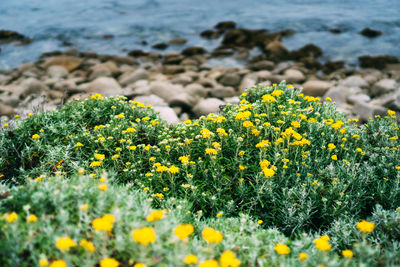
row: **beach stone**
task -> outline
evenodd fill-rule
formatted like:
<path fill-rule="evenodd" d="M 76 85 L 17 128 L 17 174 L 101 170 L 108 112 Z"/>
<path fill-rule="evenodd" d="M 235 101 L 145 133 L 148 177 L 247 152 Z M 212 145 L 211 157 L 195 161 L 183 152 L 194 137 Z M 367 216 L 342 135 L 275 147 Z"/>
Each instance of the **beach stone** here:
<path fill-rule="evenodd" d="M 44 66 L 46 69 L 50 67 L 51 66 L 56 65 L 64 67 L 69 73 L 79 67 L 82 63 L 83 60 L 81 58 L 77 57 L 62 55 L 59 56 L 55 56 L 51 57 L 44 62 Z"/>
<path fill-rule="evenodd" d="M 27 44 L 33 41 L 33 40 L 17 32 L 8 30 L 0 30 L 0 41 L 3 42 L 19 41 L 20 43 L 18 44 Z"/>
<path fill-rule="evenodd" d="M 274 40 L 266 45 L 265 49 L 274 60 L 280 61 L 288 58 L 289 52 L 285 46 L 278 40 Z"/>
<path fill-rule="evenodd" d="M 172 84 L 168 81 L 155 81 L 150 83 L 150 89 L 151 93 L 156 95 L 163 99 L 168 103 L 169 103 L 172 98 L 176 95 L 180 94 L 184 91 L 182 86 L 177 84 Z"/>
<path fill-rule="evenodd" d="M 361 32 L 360 31 L 361 35 L 371 38 L 374 38 L 383 34 L 382 33 L 381 31 L 371 29 L 367 27 L 368 28 L 364 28 Z"/>
<path fill-rule="evenodd" d="M 299 83 L 303 82 L 306 78 L 304 74 L 300 71 L 295 69 L 287 69 L 284 73 L 283 75 L 285 80 L 289 83 Z"/>
<path fill-rule="evenodd" d="M 138 64 L 136 60 L 133 56 L 121 56 L 115 55 L 110 57 L 110 60 L 114 61 L 117 65 L 124 65 L 122 64 L 131 65 L 138 65 Z"/>
<path fill-rule="evenodd" d="M 363 102 L 355 102 L 353 107 L 352 112 L 358 115 L 361 122 L 367 122 L 370 117 L 372 118 L 376 116 L 376 115 L 385 116 L 387 112 L 387 108 Z"/>
<path fill-rule="evenodd" d="M 184 58 L 185 57 L 176 52 L 170 52 L 164 55 L 163 65 L 164 64 L 180 64 Z"/>
<path fill-rule="evenodd" d="M 177 115 L 173 109 L 169 107 L 161 106 L 154 106 L 153 109 L 157 112 L 159 112 L 161 118 L 167 122 L 169 124 L 175 124 L 180 122 L 180 121 Z"/>
<path fill-rule="evenodd" d="M 310 80 L 308 81 L 302 85 L 303 89 L 303 91 L 302 92 L 306 95 L 315 96 L 323 96 L 328 90 L 328 89 L 332 87 L 332 84 L 329 82 L 318 80 Z"/>
<path fill-rule="evenodd" d="M 216 28 L 218 30 L 223 32 L 227 30 L 234 29 L 236 28 L 236 23 L 233 21 L 223 21 L 218 23 L 213 27 Z"/>
<path fill-rule="evenodd" d="M 16 95 L 16 96 L 25 98 L 27 96 L 31 94 L 37 94 L 43 91 L 46 91 L 50 89 L 43 83 L 35 78 L 29 78 L 24 80 L 23 80 L 20 85 L 15 87 L 12 93 Z"/>
<path fill-rule="evenodd" d="M 171 107 L 180 107 L 184 110 L 189 110 L 196 105 L 199 99 L 199 98 L 194 97 L 185 92 L 183 92 L 172 97 L 169 102 L 168 102 Z"/>
<path fill-rule="evenodd" d="M 393 91 L 399 87 L 395 80 L 391 79 L 382 79 L 373 85 L 370 91 L 371 95 L 373 96 L 377 96 L 385 94 L 390 92 Z"/>
<path fill-rule="evenodd" d="M 228 104 L 239 104 L 240 100 L 241 99 L 237 96 L 233 96 L 233 97 L 224 98 L 224 102 Z"/>
<path fill-rule="evenodd" d="M 273 69 L 275 65 L 274 62 L 266 60 L 261 60 L 263 61 L 260 61 L 253 63 L 249 65 L 249 69 L 253 70 L 254 71 L 267 70 L 271 70 Z"/>
<path fill-rule="evenodd" d="M 94 94 L 92 93 L 77 93 L 72 95 L 68 98 L 67 102 L 70 102 L 76 100 L 83 100 L 88 98 L 92 95 Z"/>
<path fill-rule="evenodd" d="M 355 87 L 364 88 L 368 88 L 369 86 L 368 82 L 365 81 L 362 77 L 355 75 L 348 77 L 340 82 L 339 84 L 346 87 Z"/>
<path fill-rule="evenodd" d="M 217 98 L 209 98 L 205 99 L 202 99 L 193 109 L 193 111 L 196 116 L 207 115 L 210 113 L 216 113 L 220 111 L 220 109 L 219 107 L 225 104 L 224 102 Z"/>
<path fill-rule="evenodd" d="M 382 55 L 378 56 L 361 56 L 358 58 L 360 63 L 361 68 L 371 68 L 381 70 L 385 68 L 387 64 L 393 64 L 400 63 L 400 59 L 397 58 L 397 57 L 385 55 Z"/>
<path fill-rule="evenodd" d="M 193 47 L 188 47 L 184 49 L 181 53 L 182 55 L 187 56 L 201 55 L 206 53 L 208 51 L 203 48 L 204 47 L 195 46 L 191 46 Z"/>
<path fill-rule="evenodd" d="M 182 74 L 182 75 L 177 76 L 172 79 L 171 80 L 172 83 L 176 84 L 180 84 L 184 86 L 188 85 L 189 84 L 193 81 L 193 78 L 191 76 Z"/>
<path fill-rule="evenodd" d="M 60 91 L 54 90 L 50 90 L 48 91 L 47 92 L 47 97 L 50 99 L 63 99 L 64 97 L 64 93 Z"/>
<path fill-rule="evenodd" d="M 190 119 L 190 117 L 188 113 L 182 113 L 179 118 L 181 122 L 182 121 L 185 121 Z"/>
<path fill-rule="evenodd" d="M 347 98 L 347 102 L 351 104 L 355 104 L 357 102 L 362 102 L 366 103 L 370 101 L 371 99 L 371 97 L 365 94 L 360 93 L 362 94 L 357 94 L 348 96 Z"/>
<path fill-rule="evenodd" d="M 10 116 L 14 114 L 15 114 L 15 112 L 14 108 L 8 105 L 1 102 L 0 103 L 0 116 Z"/>
<path fill-rule="evenodd" d="M 349 96 L 361 93 L 362 91 L 360 88 L 356 87 L 347 87 L 340 85 L 332 87 L 324 94 L 324 98 L 330 97 L 333 101 L 337 103 L 337 105 L 345 105 Z"/>
<path fill-rule="evenodd" d="M 216 57 L 225 57 L 233 55 L 235 52 L 235 50 L 231 48 L 224 48 L 218 47 L 220 48 L 216 48 L 211 54 L 211 56 Z"/>
<path fill-rule="evenodd" d="M 156 43 L 158 44 L 154 44 L 152 47 L 152 48 L 160 50 L 166 50 L 164 49 L 168 48 L 168 44 L 164 43 Z"/>
<path fill-rule="evenodd" d="M 172 39 L 168 42 L 168 43 L 172 45 L 182 45 L 186 43 L 187 41 L 187 39 L 183 38 L 174 38 Z"/>
<path fill-rule="evenodd" d="M 323 50 L 314 44 L 307 44 L 301 48 L 290 52 L 290 58 L 297 61 L 303 58 L 310 58 L 308 57 L 315 58 L 321 56 L 323 52 L 321 51 Z"/>
<path fill-rule="evenodd" d="M 164 106 L 168 106 L 168 104 L 163 99 L 156 95 L 152 94 L 151 95 L 143 96 L 138 96 L 133 99 L 136 100 L 147 105 L 160 106 L 158 107 Z"/>
<path fill-rule="evenodd" d="M 210 30 L 205 30 L 200 33 L 201 38 L 202 37 L 208 39 L 217 39 L 222 33 L 222 32 Z"/>
<path fill-rule="evenodd" d="M 134 83 L 139 80 L 147 80 L 149 77 L 149 72 L 141 68 L 140 68 L 127 75 L 123 75 L 119 80 L 119 83 L 123 86 Z"/>
<path fill-rule="evenodd" d="M 369 84 L 370 85 L 371 85 L 377 82 L 379 78 L 380 75 L 368 74 L 362 78 Z"/>
<path fill-rule="evenodd" d="M 180 65 L 164 65 L 163 69 L 163 73 L 167 75 L 171 75 L 185 72 L 185 67 Z"/>
<path fill-rule="evenodd" d="M 188 85 L 183 89 L 190 95 L 196 97 L 203 98 L 207 96 L 207 91 L 204 86 L 198 83 L 193 83 Z"/>
<path fill-rule="evenodd" d="M 345 62 L 343 61 L 327 61 L 323 66 L 322 70 L 324 71 L 322 72 L 329 74 L 340 69 L 344 68 Z"/>
<path fill-rule="evenodd" d="M 218 98 L 222 98 L 231 97 L 235 95 L 235 89 L 232 87 L 216 87 L 210 91 L 211 95 L 212 96 Z"/>
<path fill-rule="evenodd" d="M 219 83 L 220 83 L 225 86 L 235 86 L 239 85 L 239 84 L 241 80 L 240 75 L 236 73 L 226 73 L 219 79 Z"/>
<path fill-rule="evenodd" d="M 258 75 L 255 73 L 249 73 L 244 76 L 239 87 L 239 89 L 241 93 L 245 91 L 247 89 L 251 88 L 252 86 L 257 84 L 258 79 Z"/>
<path fill-rule="evenodd" d="M 86 88 L 86 92 L 93 93 L 99 93 L 106 96 L 115 95 L 117 95 L 121 93 L 121 88 L 117 81 L 113 78 L 107 77 L 99 77 L 93 81 L 88 84 Z"/>
<path fill-rule="evenodd" d="M 67 79 L 69 80 L 58 81 L 53 85 L 53 89 L 59 91 L 65 91 L 69 93 L 72 93 L 83 92 L 85 91 L 80 91 L 77 86 L 75 80 L 71 79 Z"/>
<path fill-rule="evenodd" d="M 90 69 L 91 73 L 90 72 L 89 80 L 93 80 L 99 77 L 107 77 L 111 76 L 111 71 L 107 68 L 101 64 L 100 65 L 96 65 L 94 66 Z"/>
<path fill-rule="evenodd" d="M 68 71 L 65 67 L 61 66 L 53 65 L 55 66 L 50 66 L 47 70 L 47 75 L 48 75 L 52 78 L 58 78 L 56 79 L 64 78 L 68 76 Z"/>

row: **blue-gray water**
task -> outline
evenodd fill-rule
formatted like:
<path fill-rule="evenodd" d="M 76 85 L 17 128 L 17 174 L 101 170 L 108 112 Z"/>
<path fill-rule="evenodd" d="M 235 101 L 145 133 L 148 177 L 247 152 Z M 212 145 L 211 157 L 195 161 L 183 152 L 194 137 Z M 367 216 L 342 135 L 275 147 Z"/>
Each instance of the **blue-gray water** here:
<path fill-rule="evenodd" d="M 233 20 L 241 27 L 255 29 L 263 28 L 275 31 L 289 28 L 296 30 L 296 34 L 283 40 L 285 45 L 291 50 L 312 42 L 324 49 L 324 59 L 337 60 L 344 60 L 355 63 L 359 55 L 367 55 L 387 54 L 400 57 L 400 0 L 254 0 L 250 1 L 240 0 L 95 0 L 0 0 L 0 28 L 17 31 L 35 40 L 31 45 L 19 46 L 0 44 L 2 51 L 0 55 L 0 69 L 14 67 L 25 62 L 36 60 L 41 53 L 69 48 L 62 45 L 63 41 L 69 42 L 82 51 L 94 51 L 99 53 L 126 54 L 125 50 L 139 49 L 150 50 L 151 44 L 168 40 L 174 37 L 184 37 L 188 39 L 187 45 L 199 45 L 211 50 L 218 45 L 219 40 L 209 41 L 198 37 L 201 31 L 212 28 L 218 21 Z M 383 35 L 374 39 L 369 39 L 358 34 L 365 27 L 381 30 Z M 336 35 L 329 32 L 329 28 L 339 28 L 344 32 Z M 113 39 L 106 40 L 102 37 L 107 34 L 115 35 Z M 144 46 L 139 42 L 146 40 L 150 45 Z M 180 50 L 180 47 L 170 47 L 169 50 Z"/>

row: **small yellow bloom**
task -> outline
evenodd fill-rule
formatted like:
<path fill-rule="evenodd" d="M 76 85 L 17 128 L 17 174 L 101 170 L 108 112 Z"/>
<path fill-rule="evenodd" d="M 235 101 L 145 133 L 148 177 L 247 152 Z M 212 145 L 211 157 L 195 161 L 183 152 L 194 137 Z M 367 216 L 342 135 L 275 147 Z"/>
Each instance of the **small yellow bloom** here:
<path fill-rule="evenodd" d="M 134 267 L 147 267 L 145 264 L 141 263 L 136 263 L 136 264 L 132 266 Z"/>
<path fill-rule="evenodd" d="M 107 185 L 103 183 L 103 184 L 98 185 L 98 189 L 102 191 L 106 191 L 107 189 Z"/>
<path fill-rule="evenodd" d="M 315 246 L 318 250 L 323 251 L 329 251 L 331 248 L 331 244 L 330 246 L 329 241 L 323 238 L 319 238 L 321 239 L 316 239 L 314 240 Z"/>
<path fill-rule="evenodd" d="M 342 256 L 346 258 L 352 258 L 354 255 L 352 251 L 353 250 L 343 250 L 342 252 Z"/>
<path fill-rule="evenodd" d="M 371 233 L 375 227 L 375 224 L 373 222 L 369 222 L 365 220 L 362 221 L 358 223 L 357 223 L 356 227 L 363 233 Z"/>
<path fill-rule="evenodd" d="M 147 244 L 156 242 L 156 234 L 153 228 L 149 227 L 146 227 L 142 228 L 135 230 L 132 231 L 132 237 L 134 240 L 134 241 L 143 245 L 147 245 Z"/>
<path fill-rule="evenodd" d="M 84 204 L 80 206 L 80 208 L 83 212 L 84 211 L 88 210 L 89 206 L 88 204 Z"/>
<path fill-rule="evenodd" d="M 100 231 L 111 231 L 113 226 L 114 220 L 115 222 L 115 218 L 114 216 L 110 214 L 107 214 L 99 218 L 94 219 L 92 222 L 92 226 L 95 230 Z"/>
<path fill-rule="evenodd" d="M 146 219 L 149 223 L 150 222 L 156 221 L 162 219 L 164 215 L 164 211 L 162 210 L 155 210 L 151 212 Z"/>
<path fill-rule="evenodd" d="M 117 267 L 121 264 L 118 261 L 112 258 L 105 258 L 100 261 L 100 267 Z"/>
<path fill-rule="evenodd" d="M 13 212 L 7 216 L 7 221 L 8 223 L 12 223 L 18 219 L 18 217 L 17 213 Z"/>
<path fill-rule="evenodd" d="M 203 262 L 201 264 L 200 263 L 198 267 L 217 267 L 219 266 L 217 261 L 213 259 L 209 260 L 207 260 Z"/>
<path fill-rule="evenodd" d="M 216 216 L 219 217 L 223 216 L 223 212 L 218 212 Z"/>
<path fill-rule="evenodd" d="M 298 255 L 300 260 L 304 260 L 308 258 L 308 254 L 303 252 L 302 253 L 298 253 L 300 254 Z"/>
<path fill-rule="evenodd" d="M 174 230 L 174 235 L 178 237 L 180 240 L 184 240 L 188 238 L 189 236 L 193 234 L 194 230 L 194 227 L 190 224 L 180 224 L 182 225 L 178 225 Z"/>
<path fill-rule="evenodd" d="M 198 259 L 196 255 L 190 254 L 186 256 L 184 260 L 184 263 L 187 264 L 196 264 L 198 263 Z"/>
<path fill-rule="evenodd" d="M 287 245 L 280 243 L 278 244 L 274 247 L 274 249 L 278 254 L 282 255 L 286 255 L 290 253 L 290 249 Z"/>
<path fill-rule="evenodd" d="M 228 250 L 224 252 L 223 253 L 220 258 L 221 267 L 236 267 L 240 265 L 241 263 L 241 261 L 236 258 L 234 253 L 232 251 Z"/>
<path fill-rule="evenodd" d="M 338 159 L 337 156 L 338 155 L 333 155 L 332 154 L 331 159 L 336 161 Z"/>
<path fill-rule="evenodd" d="M 222 241 L 223 237 L 222 233 L 214 229 L 209 227 L 205 227 L 202 232 L 202 237 L 209 243 L 219 243 Z"/>
<path fill-rule="evenodd" d="M 36 222 L 37 220 L 37 216 L 36 216 L 33 214 L 32 214 L 28 216 L 26 220 L 28 221 L 26 222 Z"/>
<path fill-rule="evenodd" d="M 50 265 L 50 267 L 67 267 L 67 265 L 64 260 L 57 260 L 53 261 Z"/>
<path fill-rule="evenodd" d="M 46 258 L 42 258 L 41 260 L 40 258 L 39 265 L 39 266 L 43 267 L 48 266 L 49 263 L 47 259 Z"/>
<path fill-rule="evenodd" d="M 75 247 L 76 245 L 76 243 L 69 237 L 60 237 L 62 238 L 58 238 L 56 244 L 57 248 L 61 251 L 64 252 L 68 250 L 70 249 L 68 248 Z"/>
<path fill-rule="evenodd" d="M 257 222 L 260 226 L 263 222 L 263 220 L 258 220 Z"/>
<path fill-rule="evenodd" d="M 32 139 L 38 139 L 41 137 L 37 134 L 34 134 L 32 137 Z"/>
<path fill-rule="evenodd" d="M 262 170 L 266 178 L 272 177 L 275 173 L 275 171 L 271 168 L 266 168 L 262 169 Z"/>
<path fill-rule="evenodd" d="M 92 253 L 95 251 L 95 248 L 92 242 L 85 240 L 87 239 L 82 239 L 79 243 L 79 245 L 86 249 Z"/>

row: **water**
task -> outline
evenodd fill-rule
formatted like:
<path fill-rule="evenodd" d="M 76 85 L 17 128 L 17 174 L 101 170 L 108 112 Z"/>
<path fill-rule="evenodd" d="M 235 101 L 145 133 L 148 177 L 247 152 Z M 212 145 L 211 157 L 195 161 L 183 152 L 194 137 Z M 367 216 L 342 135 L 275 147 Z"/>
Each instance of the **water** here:
<path fill-rule="evenodd" d="M 400 57 L 400 0 L 254 0 L 250 1 L 240 0 L 89 0 L 82 1 L 62 0 L 0 0 L 0 28 L 17 31 L 35 40 L 32 44 L 21 46 L 1 44 L 0 69 L 14 67 L 26 62 L 35 60 L 44 52 L 69 49 L 62 43 L 69 42 L 80 51 L 92 51 L 103 53 L 124 55 L 127 51 L 135 49 L 151 50 L 151 44 L 167 41 L 174 37 L 184 37 L 188 39 L 186 46 L 199 45 L 209 49 L 216 48 L 220 40 L 209 41 L 198 37 L 201 31 L 212 28 L 216 23 L 226 20 L 233 20 L 241 27 L 253 29 L 265 28 L 274 31 L 292 28 L 298 33 L 282 40 L 289 49 L 295 49 L 312 42 L 321 47 L 325 51 L 322 60 L 343 60 L 354 63 L 360 55 L 371 55 L 386 54 Z M 365 27 L 381 30 L 383 35 L 374 39 L 363 37 L 358 33 Z M 342 34 L 333 34 L 328 31 L 332 28 L 342 29 Z M 170 47 L 166 50 L 180 51 L 182 47 Z M 114 35 L 113 39 L 103 40 L 106 34 Z M 141 44 L 144 39 L 149 45 Z"/>

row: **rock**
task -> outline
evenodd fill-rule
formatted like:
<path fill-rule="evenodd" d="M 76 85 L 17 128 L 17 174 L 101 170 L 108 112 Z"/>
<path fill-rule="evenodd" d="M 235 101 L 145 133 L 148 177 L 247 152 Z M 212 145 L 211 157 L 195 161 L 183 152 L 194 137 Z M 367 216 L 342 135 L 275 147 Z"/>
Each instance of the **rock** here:
<path fill-rule="evenodd" d="M 185 93 L 181 93 L 174 96 L 170 99 L 169 104 L 172 107 L 180 107 L 184 110 L 191 110 L 197 103 L 199 99 L 190 95 L 189 94 L 184 92 Z"/>
<path fill-rule="evenodd" d="M 297 61 L 301 59 L 301 58 L 305 58 L 310 57 L 314 58 L 318 57 L 322 55 L 322 49 L 317 46 L 313 44 L 308 44 L 303 47 L 297 50 L 291 51 L 290 54 L 290 58 Z"/>
<path fill-rule="evenodd" d="M 289 83 L 299 83 L 303 82 L 306 78 L 304 74 L 300 71 L 295 69 L 287 69 L 284 73 L 283 75 L 285 80 Z"/>
<path fill-rule="evenodd" d="M 239 91 L 242 93 L 243 92 L 247 89 L 251 88 L 252 86 L 257 84 L 258 79 L 258 75 L 255 73 L 250 73 L 246 75 L 243 78 L 239 87 Z"/>
<path fill-rule="evenodd" d="M 29 70 L 35 67 L 35 63 L 31 62 L 27 62 L 27 63 L 22 64 L 18 67 L 18 71 L 21 73 L 24 73 Z"/>
<path fill-rule="evenodd" d="M 111 76 L 111 71 L 107 68 L 101 64 L 99 65 L 93 66 L 90 70 L 91 72 L 89 78 L 89 80 L 93 80 L 99 77 L 107 77 Z"/>
<path fill-rule="evenodd" d="M 272 59 L 276 61 L 280 61 L 284 60 L 288 58 L 289 53 L 286 47 L 278 40 L 274 40 L 266 45 L 265 49 L 268 54 Z"/>
<path fill-rule="evenodd" d="M 168 44 L 164 43 L 156 43 L 158 44 L 154 44 L 152 47 L 152 48 L 160 50 L 166 50 L 164 49 L 168 48 Z"/>
<path fill-rule="evenodd" d="M 56 90 L 49 90 L 47 93 L 47 97 L 50 99 L 60 99 L 60 100 L 64 98 L 64 93 Z"/>
<path fill-rule="evenodd" d="M 225 103 L 222 101 L 216 98 L 208 98 L 200 101 L 193 109 L 193 111 L 196 116 L 207 115 L 210 113 L 216 113 L 220 111 L 220 106 L 223 106 Z"/>
<path fill-rule="evenodd" d="M 381 70 L 385 68 L 387 64 L 391 64 L 400 63 L 400 61 L 397 57 L 385 55 L 382 55 L 378 56 L 362 56 L 358 58 L 360 63 L 361 68 L 373 68 Z"/>
<path fill-rule="evenodd" d="M 298 61 L 301 62 L 304 66 L 306 68 L 312 70 L 318 70 L 322 68 L 321 62 L 320 64 L 314 57 L 304 57 L 306 58 L 302 58 Z"/>
<path fill-rule="evenodd" d="M 0 30 L 0 42 L 7 42 L 18 41 L 18 43 L 16 44 L 21 45 L 31 43 L 33 40 L 17 32 L 8 30 Z"/>
<path fill-rule="evenodd" d="M 55 56 L 50 58 L 45 61 L 44 66 L 45 68 L 49 68 L 51 66 L 56 65 L 64 67 L 67 71 L 72 72 L 70 71 L 74 70 L 80 66 L 82 62 L 82 59 L 77 57 L 60 55 L 61 56 Z"/>
<path fill-rule="evenodd" d="M 159 106 L 154 106 L 153 109 L 158 112 L 160 113 L 160 117 L 164 120 L 169 124 L 174 124 L 179 123 L 179 119 L 173 109 L 169 107 Z"/>
<path fill-rule="evenodd" d="M 211 56 L 216 57 L 225 57 L 233 55 L 235 51 L 231 48 L 219 48 L 221 47 L 217 48 L 211 53 Z"/>
<path fill-rule="evenodd" d="M 151 93 L 156 95 L 160 97 L 165 100 L 168 104 L 172 98 L 176 95 L 180 94 L 184 91 L 182 86 L 180 85 L 175 85 L 168 82 L 159 81 L 155 81 L 150 84 L 150 89 Z"/>
<path fill-rule="evenodd" d="M 138 69 L 129 74 L 125 75 L 119 79 L 119 83 L 123 86 L 134 83 L 137 81 L 142 80 L 147 80 L 149 77 L 149 72 L 141 68 Z"/>
<path fill-rule="evenodd" d="M 328 89 L 332 87 L 332 84 L 329 82 L 318 80 L 310 80 L 308 81 L 302 85 L 303 89 L 302 92 L 306 95 L 315 96 L 323 96 L 328 90 Z"/>
<path fill-rule="evenodd" d="M 198 83 L 193 83 L 188 85 L 184 88 L 185 92 L 186 92 L 190 95 L 197 98 L 203 98 L 207 96 L 207 91 L 204 87 L 204 86 Z"/>
<path fill-rule="evenodd" d="M 23 80 L 20 85 L 15 87 L 13 93 L 15 95 L 20 98 L 26 98 L 28 95 L 33 94 L 38 94 L 41 92 L 49 90 L 49 88 L 42 82 L 34 78 L 30 78 Z"/>
<path fill-rule="evenodd" d="M 174 38 L 172 39 L 168 42 L 168 43 L 172 45 L 182 45 L 186 43 L 187 41 L 187 39 L 183 38 Z"/>
<path fill-rule="evenodd" d="M 240 84 L 241 79 L 239 74 L 235 73 L 226 73 L 219 79 L 219 83 L 220 83 L 225 86 L 236 86 Z"/>
<path fill-rule="evenodd" d="M 115 79 L 107 77 L 99 77 L 93 81 L 88 84 L 86 88 L 86 91 L 90 93 L 99 93 L 105 96 L 118 95 L 121 93 L 121 88 L 120 86 Z"/>
<path fill-rule="evenodd" d="M 231 97 L 235 95 L 235 91 L 233 87 L 218 87 L 211 90 L 211 96 L 218 98 L 222 98 Z"/>
<path fill-rule="evenodd" d="M 183 56 L 176 52 L 169 52 L 164 55 L 164 59 L 162 63 L 165 64 L 180 64 L 184 58 Z"/>
<path fill-rule="evenodd" d="M 204 49 L 204 48 L 196 46 L 191 46 L 193 47 L 188 47 L 184 49 L 181 53 L 182 55 L 187 56 L 202 55 L 206 53 L 208 51 Z"/>
<path fill-rule="evenodd" d="M 59 79 L 64 78 L 68 76 L 68 70 L 62 66 L 54 65 L 52 66 L 50 66 L 47 70 L 47 75 L 48 75 L 52 78 L 54 78 Z"/>
<path fill-rule="evenodd" d="M 383 34 L 382 33 L 381 31 L 371 29 L 367 27 L 368 28 L 364 28 L 360 33 L 362 35 L 370 38 L 374 38 Z"/>
<path fill-rule="evenodd" d="M 78 90 L 78 88 L 75 81 L 72 79 L 66 79 L 68 80 L 58 81 L 53 85 L 53 89 L 58 91 L 72 93 L 80 93 L 85 91 Z"/>
<path fill-rule="evenodd" d="M 364 88 L 364 89 L 369 87 L 369 84 L 361 77 L 357 75 L 353 75 L 353 76 L 348 77 L 345 79 L 339 82 L 340 85 L 347 87 L 355 87 Z"/>
<path fill-rule="evenodd" d="M 370 101 L 371 100 L 370 96 L 369 96 L 365 94 L 359 93 L 361 94 L 356 94 L 348 96 L 347 98 L 347 102 L 351 104 L 355 104 L 357 102 L 362 102 L 366 103 Z"/>
<path fill-rule="evenodd" d="M 164 106 L 168 106 L 168 104 L 163 99 L 156 95 L 152 94 L 151 95 L 143 96 L 138 96 L 133 100 L 136 100 L 147 105 L 160 106 L 158 107 Z"/>
<path fill-rule="evenodd" d="M 15 114 L 14 108 L 1 102 L 0 103 L 0 116 L 11 116 Z"/>
<path fill-rule="evenodd" d="M 163 69 L 163 73 L 167 75 L 171 75 L 185 72 L 185 67 L 180 65 L 164 65 Z"/>
<path fill-rule="evenodd" d="M 362 78 L 369 84 L 370 85 L 371 85 L 377 82 L 379 78 L 380 75 L 368 74 Z"/>
<path fill-rule="evenodd" d="M 329 30 L 331 33 L 335 34 L 339 34 L 343 31 L 342 30 L 335 28 L 333 28 Z"/>
<path fill-rule="evenodd" d="M 145 52 L 139 49 L 135 49 L 137 50 L 132 50 L 127 54 L 131 57 L 135 57 L 133 58 L 137 57 L 146 56 L 150 53 L 146 52 Z"/>
<path fill-rule="evenodd" d="M 324 73 L 328 73 L 328 74 L 338 70 L 344 68 L 344 61 L 326 61 L 322 69 Z"/>
<path fill-rule="evenodd" d="M 249 69 L 250 69 L 254 71 L 267 70 L 272 70 L 274 67 L 274 62 L 266 60 L 261 60 L 263 61 L 260 61 L 253 63 L 249 65 Z"/>
<path fill-rule="evenodd" d="M 219 38 L 222 33 L 223 32 L 210 30 L 205 30 L 200 33 L 201 38 L 202 37 L 208 39 L 215 39 Z"/>
<path fill-rule="evenodd" d="M 193 78 L 191 76 L 182 74 L 182 75 L 177 76 L 170 80 L 174 84 L 180 84 L 184 86 L 188 85 L 189 84 L 193 81 Z"/>
<path fill-rule="evenodd" d="M 324 98 L 330 97 L 339 106 L 346 104 L 348 97 L 352 96 L 353 95 L 361 93 L 362 91 L 360 88 L 356 87 L 348 87 L 340 85 L 332 87 L 324 94 Z"/>
<path fill-rule="evenodd" d="M 224 102 L 228 104 L 239 104 L 240 102 L 240 98 L 237 96 L 233 96 L 235 97 L 224 98 Z"/>
<path fill-rule="evenodd" d="M 94 94 L 92 93 L 76 93 L 78 94 L 74 94 L 68 98 L 67 102 L 70 102 L 76 100 L 83 100 L 88 98 L 92 95 Z"/>
<path fill-rule="evenodd" d="M 180 121 L 185 121 L 190 119 L 190 117 L 188 113 L 181 113 L 183 114 L 179 117 Z"/>
<path fill-rule="evenodd" d="M 236 23 L 232 21 L 225 21 L 217 23 L 214 27 L 215 28 L 219 31 L 223 32 L 227 30 L 234 29 L 236 28 Z"/>
<path fill-rule="evenodd" d="M 384 116 L 387 114 L 387 108 L 382 107 L 363 102 L 355 102 L 353 107 L 352 112 L 358 115 L 361 122 L 367 122 L 369 118 L 373 118 L 377 115 Z"/>
<path fill-rule="evenodd" d="M 260 71 L 256 73 L 259 79 L 258 78 L 259 83 L 263 83 L 269 81 L 275 83 L 280 83 L 283 79 L 284 81 L 284 77 L 283 75 L 275 74 L 270 73 L 272 72 L 266 71 Z"/>
<path fill-rule="evenodd" d="M 370 91 L 370 92 L 373 97 L 382 95 L 388 93 L 397 89 L 398 87 L 399 89 L 399 85 L 397 85 L 396 81 L 392 79 L 383 79 L 374 84 Z"/>

